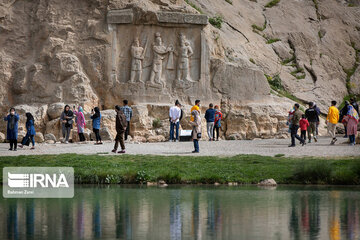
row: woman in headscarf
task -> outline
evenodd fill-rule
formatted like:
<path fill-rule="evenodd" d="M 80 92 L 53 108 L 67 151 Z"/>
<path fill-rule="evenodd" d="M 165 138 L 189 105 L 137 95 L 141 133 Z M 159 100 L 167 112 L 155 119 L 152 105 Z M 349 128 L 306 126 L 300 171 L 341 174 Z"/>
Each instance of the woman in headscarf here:
<path fill-rule="evenodd" d="M 193 127 L 192 133 L 192 137 L 194 144 L 194 146 L 195 150 L 191 152 L 193 153 L 199 153 L 199 141 L 201 137 L 201 120 L 199 111 L 195 110 L 194 109 L 191 113 L 193 117 L 194 120 L 190 122 Z"/>
<path fill-rule="evenodd" d="M 219 134 L 221 126 L 221 121 L 223 116 L 220 110 L 219 111 L 219 107 L 217 104 L 215 107 L 216 112 L 215 113 L 215 122 L 213 132 L 213 138 L 215 141 L 215 130 L 217 134 L 216 142 L 217 141 L 219 141 Z"/>
<path fill-rule="evenodd" d="M 345 101 L 345 105 L 344 106 L 340 111 L 340 115 L 339 122 L 343 123 L 345 131 L 345 135 L 344 138 L 347 138 L 348 137 L 347 132 L 347 128 L 346 123 L 343 122 L 343 118 L 347 115 L 348 110 L 348 106 L 351 104 L 347 101 Z"/>
<path fill-rule="evenodd" d="M 9 150 L 12 151 L 12 150 L 17 151 L 17 143 L 18 131 L 18 127 L 19 115 L 16 113 L 15 108 L 11 108 L 8 115 L 5 117 L 4 118 L 5 121 L 7 121 L 7 141 L 8 139 L 10 143 L 10 147 Z"/>
<path fill-rule="evenodd" d="M 22 144 L 18 146 L 22 148 L 24 147 L 22 146 L 27 144 L 25 143 L 30 139 L 32 143 L 32 145 L 31 150 L 35 149 L 35 140 L 34 138 L 36 134 L 34 124 L 34 118 L 31 113 L 27 112 L 26 115 L 27 119 L 26 123 L 26 127 L 27 133 L 25 137 L 23 138 L 22 143 Z"/>
<path fill-rule="evenodd" d="M 77 125 L 77 129 L 79 137 L 80 142 L 85 141 L 84 131 L 86 126 L 86 122 L 84 114 L 83 109 L 80 105 L 78 108 L 78 111 L 75 110 L 75 105 L 74 107 L 74 113 L 76 117 L 76 119 L 75 120 Z"/>
<path fill-rule="evenodd" d="M 344 116 L 343 121 L 344 125 L 346 125 L 347 129 L 347 134 L 349 138 L 350 142 L 350 145 L 355 145 L 355 137 L 357 133 L 357 127 L 359 119 L 359 116 L 357 112 L 353 106 L 349 104 L 348 107 L 348 111 L 346 116 Z"/>
<path fill-rule="evenodd" d="M 93 128 L 93 130 L 95 134 L 96 138 L 96 143 L 94 144 L 102 144 L 102 143 L 99 131 L 100 131 L 101 118 L 101 114 L 99 109 L 100 108 L 96 107 L 92 110 L 92 114 L 94 114 L 91 116 Z"/>
<path fill-rule="evenodd" d="M 69 140 L 71 130 L 73 126 L 73 121 L 74 115 L 72 111 L 70 110 L 70 106 L 68 105 L 66 105 L 62 114 L 61 115 L 60 119 L 62 123 L 62 132 L 64 140 L 64 141 L 67 145 Z"/>

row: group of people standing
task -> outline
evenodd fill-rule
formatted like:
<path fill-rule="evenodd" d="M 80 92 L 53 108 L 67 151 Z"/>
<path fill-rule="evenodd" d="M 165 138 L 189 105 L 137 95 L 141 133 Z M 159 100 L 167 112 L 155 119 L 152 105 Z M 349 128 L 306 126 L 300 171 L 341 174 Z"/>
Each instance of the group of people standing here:
<path fill-rule="evenodd" d="M 288 121 L 289 127 L 289 131 L 291 134 L 291 143 L 288 147 L 295 147 L 295 139 L 298 139 L 303 146 L 306 144 L 306 133 L 308 137 L 308 143 L 311 143 L 313 135 L 314 142 L 317 142 L 318 131 L 318 127 L 320 122 L 320 110 L 314 102 L 309 102 L 309 108 L 305 110 L 305 114 L 301 113 L 300 106 L 297 102 L 289 113 Z M 332 101 L 328 111 L 326 120 L 327 130 L 332 139 L 330 143 L 331 145 L 335 144 L 337 140 L 336 135 L 336 125 L 339 123 L 343 123 L 345 130 L 345 138 L 349 138 L 350 145 L 355 145 L 355 140 L 357 132 L 357 127 L 359 120 L 359 108 L 355 98 L 351 98 L 350 102 L 346 101 L 344 107 L 339 111 L 336 106 L 337 102 L 336 101 Z M 301 136 L 298 135 L 298 131 L 299 127 L 301 131 Z"/>
<path fill-rule="evenodd" d="M 205 118 L 207 122 L 207 133 L 210 141 L 215 141 L 215 132 L 217 135 L 216 140 L 219 141 L 220 128 L 221 126 L 222 114 L 217 105 L 215 107 L 211 102 L 208 108 L 205 113 Z M 191 108 L 191 112 L 190 123 L 192 127 L 192 131 L 191 136 L 194 143 L 194 149 L 193 153 L 199 153 L 199 141 L 201 137 L 201 129 L 200 104 L 200 100 L 196 100 L 195 105 Z M 183 115 L 183 111 L 182 111 L 180 102 L 177 99 L 175 102 L 175 106 L 172 106 L 169 111 L 170 127 L 170 135 L 169 140 L 170 142 L 174 141 L 179 142 L 179 125 Z M 176 131 L 176 137 L 173 136 Z"/>

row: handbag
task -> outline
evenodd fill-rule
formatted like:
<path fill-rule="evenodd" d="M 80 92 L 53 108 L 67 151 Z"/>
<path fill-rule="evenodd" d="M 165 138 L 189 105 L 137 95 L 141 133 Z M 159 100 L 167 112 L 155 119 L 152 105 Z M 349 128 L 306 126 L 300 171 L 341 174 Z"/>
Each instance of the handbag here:
<path fill-rule="evenodd" d="M 29 146 L 30 144 L 30 139 L 28 136 L 27 141 L 22 145 Z M 23 143 L 25 138 L 27 137 L 23 137 L 22 141 L 21 142 Z"/>
<path fill-rule="evenodd" d="M 197 138 L 200 139 L 201 137 L 201 133 L 197 133 Z"/>

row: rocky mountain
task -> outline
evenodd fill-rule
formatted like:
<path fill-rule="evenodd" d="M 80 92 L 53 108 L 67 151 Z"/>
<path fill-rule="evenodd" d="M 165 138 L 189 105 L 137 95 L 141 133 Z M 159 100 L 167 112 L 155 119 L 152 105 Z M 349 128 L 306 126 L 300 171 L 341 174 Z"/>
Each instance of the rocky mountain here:
<path fill-rule="evenodd" d="M 222 129 L 225 137 L 232 139 L 251 139 L 257 137 L 283 137 L 287 112 L 295 100 L 303 104 L 314 100 L 325 113 L 332 99 L 341 103 L 349 94 L 360 95 L 360 70 L 359 66 L 360 44 L 360 12 L 359 1 L 322 0 L 119 0 L 2 0 L 0 6 L 0 106 L 4 115 L 11 106 L 15 106 L 23 116 L 26 111 L 31 111 L 36 117 L 36 129 L 43 134 L 53 133 L 57 139 L 61 136 L 59 118 L 64 104 L 81 104 L 87 112 L 96 105 L 105 110 L 104 133 L 111 138 L 114 133 L 114 115 L 111 109 L 126 97 L 134 108 L 133 135 L 140 141 L 160 141 L 166 139 L 168 132 L 168 109 L 177 98 L 185 105 L 187 116 L 194 99 L 201 99 L 204 112 L 210 102 L 221 106 L 225 117 Z M 182 123 L 184 129 L 189 128 L 188 115 Z M 0 131 L 5 133 L 5 123 L 1 122 Z M 22 116 L 22 130 L 25 120 Z"/>

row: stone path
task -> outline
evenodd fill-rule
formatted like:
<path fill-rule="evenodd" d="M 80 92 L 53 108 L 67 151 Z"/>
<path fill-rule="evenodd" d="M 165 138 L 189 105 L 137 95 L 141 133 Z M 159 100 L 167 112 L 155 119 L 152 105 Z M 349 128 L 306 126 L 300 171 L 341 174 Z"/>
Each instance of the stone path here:
<path fill-rule="evenodd" d="M 352 146 L 345 144 L 346 139 L 342 138 L 338 138 L 337 145 L 329 146 L 329 138 L 323 137 L 316 143 L 307 144 L 305 147 L 298 145 L 294 148 L 288 148 L 289 139 L 271 139 L 263 140 L 259 139 L 253 140 L 231 141 L 222 141 L 216 142 L 200 141 L 200 154 L 192 154 L 193 146 L 192 142 L 179 142 L 143 143 L 139 144 L 133 143 L 127 143 L 126 148 L 127 154 L 141 154 L 164 155 L 195 156 L 232 156 L 240 154 L 256 154 L 260 155 L 273 156 L 277 154 L 283 154 L 287 156 L 339 156 L 360 156 L 360 145 Z M 107 142 L 102 145 L 95 145 L 92 143 L 81 144 L 77 143 L 71 144 L 38 144 L 35 150 L 25 149 L 18 149 L 18 151 L 8 151 L 9 145 L 4 143 L 0 144 L 0 156 L 38 155 L 45 154 L 60 154 L 67 153 L 90 154 L 108 153 L 112 150 L 113 142 Z"/>

